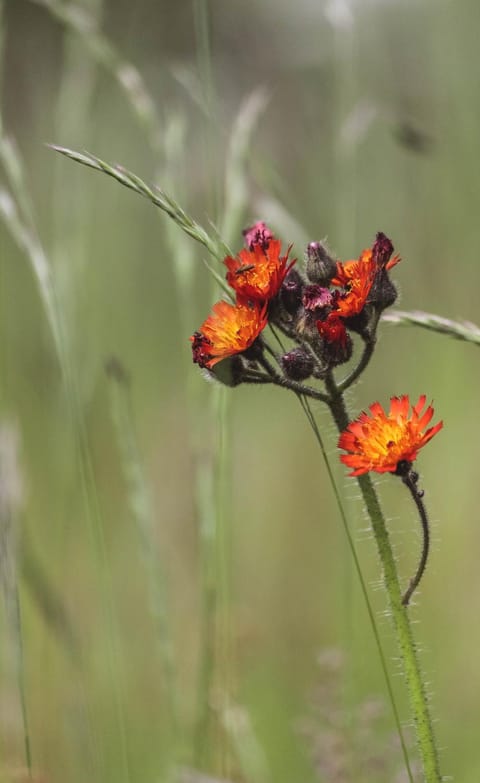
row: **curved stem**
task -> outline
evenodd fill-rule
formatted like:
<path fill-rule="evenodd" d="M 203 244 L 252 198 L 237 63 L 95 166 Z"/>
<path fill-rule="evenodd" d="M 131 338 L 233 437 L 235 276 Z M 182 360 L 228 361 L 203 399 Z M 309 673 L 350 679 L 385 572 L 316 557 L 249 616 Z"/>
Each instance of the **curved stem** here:
<path fill-rule="evenodd" d="M 379 312 L 372 314 L 367 331 L 361 336 L 364 342 L 364 349 L 358 364 L 347 376 L 336 384 L 336 393 L 340 394 L 351 386 L 363 372 L 366 368 L 373 354 L 376 343 L 376 332 L 380 315 Z"/>
<path fill-rule="evenodd" d="M 407 611 L 404 605 L 393 551 L 385 521 L 375 488 L 369 474 L 365 474 L 357 477 L 358 482 L 371 523 L 383 571 L 383 579 L 388 598 L 397 641 L 400 651 L 404 674 L 409 694 L 411 711 L 416 731 L 416 737 L 423 768 L 425 783 L 441 783 L 438 754 L 424 681 L 420 667 L 417 652 Z M 340 432 L 344 430 L 348 424 L 349 419 L 343 396 L 339 393 L 332 376 L 327 378 L 331 399 L 329 406 L 334 419 Z"/>
<path fill-rule="evenodd" d="M 413 593 L 419 585 L 425 569 L 429 553 L 430 537 L 428 518 L 425 506 L 422 499 L 423 493 L 419 491 L 416 485 L 416 475 L 410 470 L 407 475 L 402 477 L 402 480 L 405 485 L 409 489 L 418 511 L 422 527 L 423 539 L 422 551 L 420 561 L 415 574 L 410 581 L 409 586 L 402 599 L 403 606 L 407 606 Z"/>
<path fill-rule="evenodd" d="M 338 393 L 341 393 L 350 387 L 364 371 L 370 360 L 373 354 L 375 345 L 375 340 L 370 339 L 364 343 L 364 349 L 362 355 L 358 364 L 345 378 L 338 382 L 337 387 Z"/>

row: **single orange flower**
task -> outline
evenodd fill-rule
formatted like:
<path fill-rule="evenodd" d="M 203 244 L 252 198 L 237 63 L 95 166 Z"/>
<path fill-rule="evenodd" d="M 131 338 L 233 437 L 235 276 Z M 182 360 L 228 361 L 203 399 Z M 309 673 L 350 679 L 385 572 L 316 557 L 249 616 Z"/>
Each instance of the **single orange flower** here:
<path fill-rule="evenodd" d="M 274 297 L 278 292 L 286 275 L 296 261 L 294 260 L 287 264 L 290 247 L 285 255 L 281 257 L 281 241 L 276 239 L 270 239 L 267 245 L 259 243 L 253 244 L 250 249 L 242 249 L 236 258 L 228 256 L 223 260 L 228 270 L 226 278 L 228 283 L 242 300 L 268 301 Z"/>
<path fill-rule="evenodd" d="M 345 291 L 339 293 L 334 311 L 340 316 L 345 318 L 357 315 L 364 309 L 376 275 L 376 266 L 373 260 L 372 249 L 367 249 L 362 252 L 358 261 L 337 262 L 337 272 L 331 283 L 343 287 Z"/>
<path fill-rule="evenodd" d="M 389 270 L 400 261 L 400 256 L 391 257 L 393 250 L 393 246 L 390 240 L 382 233 L 378 233 L 375 242 L 371 248 L 363 250 L 358 260 L 351 260 L 343 263 L 337 262 L 336 276 L 332 279 L 332 285 L 344 287 L 345 291 L 339 293 L 335 311 L 344 318 L 358 315 L 367 303 L 371 289 L 378 275 L 385 270 Z"/>
<path fill-rule="evenodd" d="M 234 305 L 222 300 L 213 305 L 213 313 L 205 320 L 200 329 L 191 336 L 193 361 L 201 367 L 212 368 L 215 364 L 223 359 L 243 352 L 250 347 L 267 324 L 266 304 L 256 303 L 252 306 L 244 303 Z"/>
<path fill-rule="evenodd" d="M 392 397 L 390 403 L 390 413 L 386 413 L 377 401 L 370 406 L 371 415 L 363 411 L 356 421 L 350 423 L 339 439 L 338 447 L 350 453 L 341 455 L 340 460 L 354 471 L 349 476 L 357 476 L 371 471 L 382 472 L 396 472 L 399 463 L 403 461 L 411 463 L 416 459 L 418 452 L 443 426 L 443 421 L 422 432 L 432 419 L 434 411 L 431 405 L 421 414 L 426 402 L 426 395 L 421 396 L 409 415 L 410 400 L 407 394 L 400 397 Z"/>
<path fill-rule="evenodd" d="M 373 257 L 372 248 L 363 250 L 358 260 L 351 260 L 344 262 L 337 261 L 336 266 L 336 273 L 332 280 L 333 285 L 344 287 L 348 287 L 361 277 L 366 277 L 368 272 L 368 276 L 373 279 L 375 275 L 375 269 L 373 263 Z"/>

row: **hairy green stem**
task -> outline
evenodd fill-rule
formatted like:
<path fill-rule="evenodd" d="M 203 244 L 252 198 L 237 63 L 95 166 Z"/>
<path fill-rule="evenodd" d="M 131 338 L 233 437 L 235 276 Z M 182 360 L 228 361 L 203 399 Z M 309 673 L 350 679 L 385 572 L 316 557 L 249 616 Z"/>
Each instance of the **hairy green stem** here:
<path fill-rule="evenodd" d="M 416 733 L 416 737 L 423 768 L 425 783 L 439 783 L 442 779 L 439 768 L 439 760 L 427 696 L 407 609 L 402 602 L 402 596 L 396 564 L 388 531 L 376 491 L 369 473 L 357 477 L 362 495 L 371 523 L 383 571 L 384 584 L 387 593 L 398 646 L 400 650 L 404 674 L 409 694 L 411 710 Z M 348 426 L 349 418 L 343 397 L 336 388 L 334 380 L 330 377 L 327 384 L 331 394 L 330 410 L 340 432 Z"/>

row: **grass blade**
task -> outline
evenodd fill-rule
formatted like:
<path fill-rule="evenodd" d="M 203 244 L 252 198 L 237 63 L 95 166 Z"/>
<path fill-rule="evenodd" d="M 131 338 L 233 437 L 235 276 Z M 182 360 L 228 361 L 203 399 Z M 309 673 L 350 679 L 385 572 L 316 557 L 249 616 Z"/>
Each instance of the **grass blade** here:
<path fill-rule="evenodd" d="M 389 324 L 399 326 L 417 326 L 425 329 L 452 337 L 452 338 L 480 345 L 480 327 L 473 323 L 468 321 L 457 321 L 423 311 L 393 311 L 382 316 L 382 321 Z"/>
<path fill-rule="evenodd" d="M 124 186 L 132 190 L 148 200 L 168 215 L 189 236 L 204 246 L 213 257 L 218 259 L 222 257 L 219 251 L 217 244 L 207 232 L 186 213 L 174 199 L 161 189 L 156 187 L 152 189 L 140 177 L 123 167 L 110 165 L 96 156 L 86 152 L 82 153 L 68 148 L 56 145 L 48 145 L 54 150 L 76 162 L 108 175 Z"/>

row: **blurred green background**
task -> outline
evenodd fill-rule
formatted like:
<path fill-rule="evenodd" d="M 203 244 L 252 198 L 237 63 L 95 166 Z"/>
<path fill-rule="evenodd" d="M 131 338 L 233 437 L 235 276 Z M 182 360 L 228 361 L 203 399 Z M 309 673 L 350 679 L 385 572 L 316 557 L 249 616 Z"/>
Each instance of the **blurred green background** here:
<path fill-rule="evenodd" d="M 294 396 L 273 388 L 215 389 L 192 364 L 188 337 L 202 323 L 217 292 L 203 262 L 206 254 L 155 208 L 113 181 L 54 154 L 46 141 L 94 153 L 166 189 L 205 227 L 213 220 L 234 250 L 241 248 L 241 228 L 263 218 L 300 259 L 307 241 L 326 238 L 341 259 L 356 257 L 380 229 L 392 238 L 403 261 L 394 271 L 404 307 L 478 322 L 480 180 L 476 173 L 480 133 L 478 29 L 480 6 L 472 0 L 237 2 L 126 0 L 2 0 L 1 8 L 0 355 L 0 517 L 4 609 L 1 615 L 0 732 L 1 773 L 6 781 L 27 779 L 21 697 L 23 691 L 35 779 L 57 783 L 227 779 L 236 782 L 400 783 L 406 779 L 372 632 L 320 452 Z M 446 427 L 418 460 L 435 538 L 428 570 L 412 613 L 436 723 L 443 773 L 465 783 L 480 780 L 479 569 L 477 408 L 480 360 L 477 347 L 421 330 L 384 324 L 375 358 L 348 400 L 352 413 L 394 394 L 427 394 Z M 337 465 L 336 435 L 327 413 L 317 406 L 318 417 L 348 511 L 390 665 L 402 720 L 409 717 L 375 554 L 355 485 Z M 405 582 L 417 562 L 420 540 L 414 511 L 400 483 L 388 476 L 378 482 Z M 113 354 L 123 367 L 107 375 L 104 364 Z M 56 349 L 51 322 L 62 329 Z"/>

